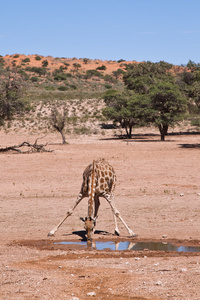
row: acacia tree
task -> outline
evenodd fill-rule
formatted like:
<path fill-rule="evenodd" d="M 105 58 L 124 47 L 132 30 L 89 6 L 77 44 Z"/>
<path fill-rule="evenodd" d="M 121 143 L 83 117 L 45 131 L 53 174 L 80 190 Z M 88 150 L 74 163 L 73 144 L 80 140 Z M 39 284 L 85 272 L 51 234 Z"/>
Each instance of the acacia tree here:
<path fill-rule="evenodd" d="M 1 77 L 0 84 L 0 125 L 3 125 L 5 120 L 9 120 L 10 121 L 14 116 L 14 115 L 23 113 L 23 111 L 30 109 L 30 106 L 28 101 L 23 99 L 22 97 L 25 91 L 25 83 L 23 79 L 20 75 L 15 72 L 10 71 L 6 72 L 5 70 L 0 70 L 0 79 Z"/>
<path fill-rule="evenodd" d="M 123 75 L 123 80 L 127 88 L 127 89 L 132 90 L 140 94 L 148 94 L 151 87 L 153 85 L 157 82 L 158 78 L 160 80 L 165 79 L 167 76 L 169 81 L 173 78 L 169 72 L 169 71 L 172 67 L 172 65 L 167 63 L 163 61 L 156 63 L 149 62 L 145 62 L 137 64 L 130 64 L 126 66 L 127 72 Z"/>
<path fill-rule="evenodd" d="M 66 144 L 66 139 L 64 133 L 64 128 L 66 124 L 67 111 L 65 108 L 62 113 L 58 111 L 59 110 L 55 107 L 51 110 L 50 122 L 54 129 L 55 129 L 61 134 L 62 138 L 62 143 L 65 144 Z"/>
<path fill-rule="evenodd" d="M 145 95 L 140 95 L 129 91 L 125 91 L 121 92 L 114 90 L 110 90 L 105 93 L 104 98 L 105 104 L 106 102 L 107 107 L 103 109 L 103 113 L 107 118 L 112 120 L 116 123 L 120 123 L 121 127 L 125 129 L 127 137 L 130 138 L 132 137 L 132 131 L 134 127 L 139 126 L 143 126 L 150 121 L 151 111 L 149 98 Z"/>
<path fill-rule="evenodd" d="M 169 82 L 161 81 L 152 87 L 150 93 L 151 103 L 153 111 L 152 117 L 152 121 L 153 121 L 156 127 L 158 127 L 161 135 L 161 141 L 164 141 L 166 135 L 168 131 L 169 126 L 173 126 L 180 121 L 183 113 L 185 112 L 187 103 L 186 98 L 180 91 L 177 85 L 173 84 Z"/>
<path fill-rule="evenodd" d="M 151 109 L 152 117 L 149 116 L 151 120 L 159 129 L 161 136 L 161 140 L 164 141 L 169 127 L 180 121 L 181 117 L 181 113 L 183 113 L 186 108 L 186 99 L 181 91 L 180 85 L 176 84 L 174 77 L 169 71 L 172 67 L 172 65 L 162 61 L 158 63 L 147 62 L 136 65 L 132 64 L 127 66 L 127 73 L 123 76 L 124 82 L 128 89 L 132 90 L 142 95 L 148 95 L 151 100 Z"/>

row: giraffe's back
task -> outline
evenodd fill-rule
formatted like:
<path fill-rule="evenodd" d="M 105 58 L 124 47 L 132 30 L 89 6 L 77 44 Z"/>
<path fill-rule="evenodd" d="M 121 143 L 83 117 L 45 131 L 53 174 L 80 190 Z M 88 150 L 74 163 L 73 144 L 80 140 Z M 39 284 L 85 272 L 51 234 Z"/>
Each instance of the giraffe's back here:
<path fill-rule="evenodd" d="M 116 177 L 115 172 L 112 166 L 107 162 L 103 159 L 99 159 L 94 162 L 95 164 L 95 194 L 99 196 L 103 194 L 104 193 L 112 193 L 115 187 L 116 181 Z M 82 193 L 86 196 L 88 196 L 89 182 L 91 180 L 89 180 L 92 175 L 92 164 L 90 164 L 85 170 L 83 174 L 83 176 Z"/>

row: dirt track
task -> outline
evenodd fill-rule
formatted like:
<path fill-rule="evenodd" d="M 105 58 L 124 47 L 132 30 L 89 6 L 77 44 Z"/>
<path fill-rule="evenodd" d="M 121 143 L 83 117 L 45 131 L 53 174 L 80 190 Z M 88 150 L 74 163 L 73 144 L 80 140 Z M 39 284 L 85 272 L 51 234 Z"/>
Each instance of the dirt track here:
<path fill-rule="evenodd" d="M 0 219 L 0 256 L 1 264 L 0 299 L 140 299 L 200 299 L 200 254 L 148 251 L 101 251 L 80 249 L 76 247 L 55 245 L 53 241 L 79 240 L 83 227 L 79 217 L 87 214 L 87 199 L 83 199 L 73 214 L 58 231 L 55 237 L 48 238 L 47 234 L 61 219 L 67 210 L 74 202 L 79 192 L 84 168 L 94 159 L 103 157 L 113 165 L 117 174 L 117 185 L 115 193 L 116 205 L 123 217 L 138 237 L 135 241 L 146 240 L 168 240 L 185 245 L 200 245 L 200 220 L 199 216 L 200 206 L 200 174 L 199 170 L 200 152 L 200 135 L 169 135 L 166 142 L 159 142 L 159 136 L 138 136 L 131 141 L 112 139 L 104 140 L 98 136 L 70 140 L 70 145 L 55 144 L 60 141 L 58 135 L 48 135 L 44 141 L 55 141 L 46 148 L 55 150 L 51 153 L 22 154 L 4 153 L 0 154 L 0 167 L 1 175 L 0 188 L 1 192 L 0 203 L 1 212 Z M 95 240 L 113 239 L 114 223 L 109 205 L 102 198 L 96 230 Z M 24 141 L 34 142 L 36 137 L 17 134 L 5 134 L 0 131 L 0 147 L 18 144 Z M 126 239 L 127 232 L 119 222 L 122 239 Z M 102 235 L 105 230 L 110 235 Z"/>

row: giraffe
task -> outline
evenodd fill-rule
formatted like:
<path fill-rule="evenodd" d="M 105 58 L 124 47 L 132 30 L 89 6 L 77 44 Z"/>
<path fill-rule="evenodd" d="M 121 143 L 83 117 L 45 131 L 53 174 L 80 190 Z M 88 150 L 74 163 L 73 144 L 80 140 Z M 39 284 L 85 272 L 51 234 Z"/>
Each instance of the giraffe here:
<path fill-rule="evenodd" d="M 137 236 L 128 226 L 121 216 L 115 205 L 113 192 L 115 188 L 116 182 L 116 177 L 115 172 L 112 166 L 102 158 L 98 159 L 99 160 L 94 160 L 92 164 L 88 165 L 83 173 L 83 180 L 80 192 L 72 208 L 68 210 L 65 216 L 56 227 L 51 230 L 48 234 L 48 236 L 54 235 L 57 230 L 68 217 L 72 215 L 73 211 L 83 198 L 88 197 L 88 215 L 85 219 L 81 219 L 84 221 L 87 236 L 87 240 L 92 241 L 92 238 L 97 219 L 100 202 L 99 198 L 102 197 L 106 199 L 110 205 L 111 209 L 113 213 L 115 225 L 115 234 L 120 235 L 117 223 L 117 218 L 121 221 L 127 230 L 130 236 L 136 237 Z"/>

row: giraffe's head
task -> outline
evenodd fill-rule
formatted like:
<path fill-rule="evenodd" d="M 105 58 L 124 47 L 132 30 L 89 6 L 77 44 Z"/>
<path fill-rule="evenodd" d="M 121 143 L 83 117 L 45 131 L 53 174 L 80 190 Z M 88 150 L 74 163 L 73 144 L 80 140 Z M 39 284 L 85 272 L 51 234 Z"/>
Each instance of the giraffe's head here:
<path fill-rule="evenodd" d="M 87 241 L 90 241 L 91 243 L 92 239 L 94 230 L 94 228 L 96 224 L 96 218 L 88 217 L 84 217 L 86 218 L 81 218 L 81 220 L 85 223 L 84 228 L 86 229 Z"/>

